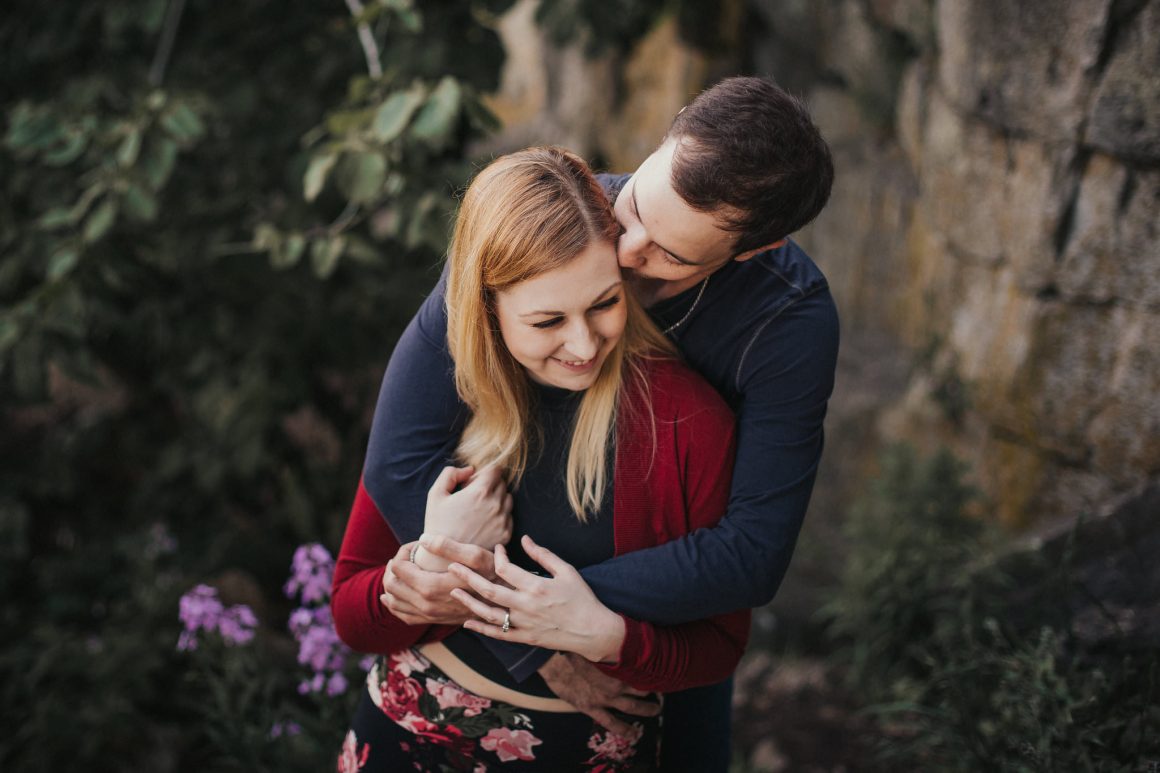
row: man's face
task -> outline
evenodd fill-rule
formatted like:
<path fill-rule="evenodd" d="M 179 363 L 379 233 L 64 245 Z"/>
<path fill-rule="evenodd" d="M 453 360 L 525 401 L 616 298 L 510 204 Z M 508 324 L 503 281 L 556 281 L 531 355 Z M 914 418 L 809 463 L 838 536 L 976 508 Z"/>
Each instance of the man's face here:
<path fill-rule="evenodd" d="M 617 245 L 618 261 L 645 289 L 642 299 L 647 303 L 663 300 L 691 287 L 735 257 L 732 250 L 736 235 L 722 228 L 719 219 L 712 214 L 695 210 L 683 201 L 671 185 L 671 169 L 677 141 L 671 138 L 645 160 L 621 191 L 614 205 L 615 215 L 623 230 Z"/>

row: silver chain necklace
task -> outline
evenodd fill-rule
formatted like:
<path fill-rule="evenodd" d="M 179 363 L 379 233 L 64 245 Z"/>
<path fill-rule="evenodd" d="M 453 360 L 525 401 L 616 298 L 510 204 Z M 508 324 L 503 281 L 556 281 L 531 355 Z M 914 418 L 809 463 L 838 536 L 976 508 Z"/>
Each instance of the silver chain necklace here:
<path fill-rule="evenodd" d="M 707 286 L 711 275 L 705 277 L 702 283 L 699 291 L 691 306 L 682 318 L 662 331 L 665 336 L 688 320 L 690 316 L 697 306 Z"/>

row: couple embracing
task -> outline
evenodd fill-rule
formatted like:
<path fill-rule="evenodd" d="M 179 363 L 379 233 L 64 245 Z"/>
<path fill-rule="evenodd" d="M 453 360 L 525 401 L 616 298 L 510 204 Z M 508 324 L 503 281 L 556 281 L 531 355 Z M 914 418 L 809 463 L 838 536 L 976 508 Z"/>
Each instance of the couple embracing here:
<path fill-rule="evenodd" d="M 731 676 L 747 643 L 750 609 L 770 601 L 786 571 L 810 497 L 822 449 L 822 426 L 835 368 L 839 327 L 832 298 L 819 268 L 787 236 L 812 220 L 827 202 L 833 175 L 829 150 L 802 104 L 766 80 L 731 78 L 704 92 L 677 116 L 660 147 L 630 176 L 593 175 L 583 161 L 561 148 L 535 148 L 499 158 L 480 172 L 462 199 L 443 277 L 398 342 L 384 378 L 364 470 L 337 563 L 331 602 L 336 628 L 351 648 L 378 655 L 340 756 L 339 771 L 725 771 L 728 767 Z"/>

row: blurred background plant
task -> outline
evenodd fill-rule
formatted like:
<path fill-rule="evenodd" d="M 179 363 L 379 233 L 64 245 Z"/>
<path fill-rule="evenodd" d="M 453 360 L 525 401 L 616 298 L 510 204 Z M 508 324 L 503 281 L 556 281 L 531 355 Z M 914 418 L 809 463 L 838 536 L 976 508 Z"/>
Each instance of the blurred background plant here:
<path fill-rule="evenodd" d="M 816 682 L 846 702 L 851 738 L 841 742 L 857 750 L 856 768 L 869 770 L 1026 771 L 1136 771 L 1144 760 L 1160 756 L 1160 668 L 1149 650 L 1135 650 L 1123 642 L 1094 647 L 1077 628 L 1077 616 L 1068 613 L 1069 575 L 1075 557 L 1066 551 L 1057 564 L 1036 550 L 1014 550 L 994 526 L 981 518 L 987 507 L 979 491 L 967 482 L 968 468 L 944 447 L 925 457 L 905 443 L 884 450 L 880 471 L 851 509 L 844 527 L 848 548 L 840 578 L 817 617 L 827 637 L 813 650 L 791 642 L 773 646 L 784 661 L 825 655 L 825 678 Z"/>
<path fill-rule="evenodd" d="M 360 469 L 378 383 L 395 338 L 436 278 L 456 195 L 482 156 L 532 143 L 559 142 L 619 172 L 634 169 L 692 93 L 727 73 L 763 72 L 806 98 L 834 150 L 839 173 L 832 204 L 798 239 L 826 271 L 843 315 L 843 351 L 814 502 L 790 576 L 760 623 L 738 678 L 738 770 L 1132 770 L 1160 761 L 1156 663 L 1160 552 L 1155 336 L 1159 291 L 1154 204 L 1160 186 L 1154 61 L 1158 0 L 1053 0 L 1017 6 L 996 1 L 730 0 L 720 3 L 648 0 L 349 0 L 211 3 L 206 0 L 121 0 L 73 5 L 9 0 L 0 23 L 0 723 L 0 770 L 308 770 L 331 766 L 341 744 L 360 667 L 334 640 L 321 595 Z M 177 649 L 184 630 L 198 648 Z"/>
<path fill-rule="evenodd" d="M 336 550 L 359 473 L 378 382 L 395 339 L 436 277 L 456 196 L 474 168 L 466 146 L 497 125 L 479 95 L 497 87 L 504 51 L 492 25 L 512 0 L 456 0 L 431 9 L 406 0 L 218 4 L 197 0 L 122 0 L 74 6 L 14 0 L 0 24 L 0 394 L 0 577 L 1 769 L 200 770 L 225 767 L 315 769 L 338 753 L 350 706 L 329 696 L 353 676 L 326 635 L 328 610 L 315 597 L 295 611 L 277 594 L 295 546 L 316 542 Z M 200 636 L 196 650 L 177 652 L 179 598 L 203 582 L 227 608 L 247 609 L 247 616 Z M 560 6 L 552 18 L 576 20 L 571 34 L 588 34 L 607 19 L 598 3 L 572 11 Z M 316 666 L 300 694 L 288 619 Z M 222 638 L 249 628 L 250 614 L 259 622 L 253 641 L 229 646 Z M 659 3 L 631 3 L 638 35 Z"/>

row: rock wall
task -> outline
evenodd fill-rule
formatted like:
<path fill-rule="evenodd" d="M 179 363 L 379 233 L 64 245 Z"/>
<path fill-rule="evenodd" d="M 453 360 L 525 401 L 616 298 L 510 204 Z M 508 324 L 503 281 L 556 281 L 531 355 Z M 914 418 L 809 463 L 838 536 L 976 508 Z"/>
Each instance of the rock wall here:
<path fill-rule="evenodd" d="M 972 463 L 998 517 L 1010 525 L 1052 528 L 1104 510 L 1160 474 L 1160 1 L 1042 0 L 1032 3 L 965 0 L 837 0 L 824 4 L 762 3 L 772 34 L 754 44 L 758 52 L 803 28 L 817 34 L 812 57 L 796 64 L 819 122 L 836 150 L 838 179 L 832 204 L 799 238 L 825 268 L 837 291 L 852 357 L 868 332 L 891 335 L 914 356 L 904 396 L 881 405 L 879 438 L 950 444 Z"/>
<path fill-rule="evenodd" d="M 734 52 L 711 58 L 682 42 L 673 19 L 662 20 L 633 52 L 586 59 L 578 46 L 551 46 L 533 26 L 534 0 L 522 0 L 501 26 L 511 59 L 494 107 L 509 126 L 490 149 L 502 150 L 542 141 L 565 143 L 607 168 L 630 171 L 654 147 L 672 116 L 699 89 L 727 72 L 766 73 L 808 100 L 835 153 L 838 175 L 832 202 L 817 221 L 797 236 L 828 273 L 841 306 L 844 340 L 838 388 L 832 405 L 827 455 L 810 522 L 823 530 L 857 487 L 881 443 L 902 438 L 923 445 L 949 444 L 972 464 L 998 518 L 1014 527 L 1052 528 L 1105 509 L 1160 475 L 1160 2 L 1156 0 L 747 0 L 744 13 L 721 13 L 730 35 L 743 41 Z"/>

